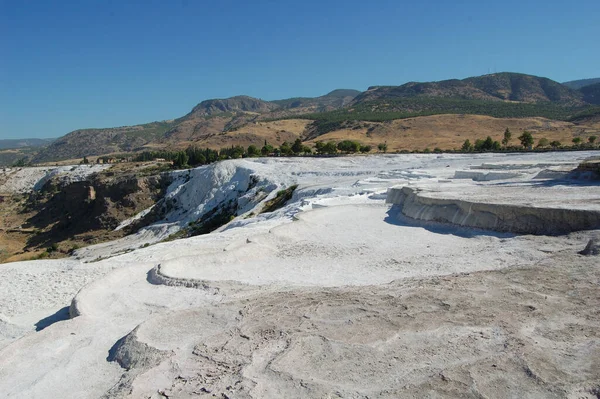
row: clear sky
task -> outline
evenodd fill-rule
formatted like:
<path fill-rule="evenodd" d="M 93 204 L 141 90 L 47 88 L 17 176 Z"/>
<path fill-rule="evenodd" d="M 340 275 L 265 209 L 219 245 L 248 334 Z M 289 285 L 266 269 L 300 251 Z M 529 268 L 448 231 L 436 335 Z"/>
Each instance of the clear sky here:
<path fill-rule="evenodd" d="M 398 85 L 410 81 L 426 81 L 466 77 L 504 71 L 527 73 L 564 81 L 600 76 L 600 0 L 435 0 L 402 1 L 398 0 L 292 0 L 197 1 L 189 0 L 36 0 L 0 0 L 0 138 L 57 137 L 79 128 L 121 126 L 180 117 L 202 100 L 244 94 L 268 100 L 299 96 L 317 96 L 338 88 L 366 89 L 370 85 Z"/>

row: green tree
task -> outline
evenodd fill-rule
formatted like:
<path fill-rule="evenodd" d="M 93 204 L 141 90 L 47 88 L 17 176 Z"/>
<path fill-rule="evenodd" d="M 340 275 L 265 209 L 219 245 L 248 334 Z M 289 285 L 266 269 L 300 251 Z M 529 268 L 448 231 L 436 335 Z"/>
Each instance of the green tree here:
<path fill-rule="evenodd" d="M 575 145 L 579 145 L 581 142 L 582 141 L 580 137 L 576 137 L 572 139 L 572 141 Z"/>
<path fill-rule="evenodd" d="M 318 155 L 319 154 L 325 154 L 325 143 L 321 141 L 317 141 L 315 144 L 315 149 Z"/>
<path fill-rule="evenodd" d="M 291 147 L 291 151 L 292 150 L 294 154 L 298 154 L 302 152 L 303 148 L 302 141 L 300 138 L 297 138 Z"/>
<path fill-rule="evenodd" d="M 22 167 L 26 166 L 27 160 L 27 158 L 23 157 L 25 158 L 21 158 L 13 163 L 12 166 L 15 167 Z"/>
<path fill-rule="evenodd" d="M 493 150 L 494 144 L 493 139 L 489 136 L 488 135 L 484 142 L 484 148 L 482 148 L 486 151 L 490 151 Z"/>
<path fill-rule="evenodd" d="M 261 149 L 261 154 L 264 156 L 268 156 L 268 155 L 273 153 L 274 151 L 274 147 L 265 141 L 265 143 L 263 147 Z"/>
<path fill-rule="evenodd" d="M 259 157 L 261 154 L 261 152 L 256 145 L 249 145 L 247 149 L 247 153 L 249 157 Z"/>
<path fill-rule="evenodd" d="M 372 149 L 373 148 L 369 145 L 364 145 L 366 146 L 360 146 L 360 152 L 363 153 L 367 153 L 371 151 Z"/>
<path fill-rule="evenodd" d="M 524 131 L 518 138 L 520 141 L 522 146 L 526 149 L 530 149 L 531 147 L 534 143 L 534 139 L 531 133 L 527 131 Z"/>
<path fill-rule="evenodd" d="M 383 142 L 385 143 L 379 143 L 378 146 L 378 150 L 381 152 L 387 152 L 387 147 L 388 149 L 387 142 Z"/>
<path fill-rule="evenodd" d="M 484 140 L 480 139 L 476 139 L 476 140 L 473 147 L 475 151 L 482 151 L 484 144 Z"/>
<path fill-rule="evenodd" d="M 326 143 L 324 147 L 324 150 L 326 154 L 328 154 L 332 155 L 337 153 L 337 146 L 335 142 L 333 141 L 329 141 L 331 142 Z"/>
<path fill-rule="evenodd" d="M 594 144 L 597 139 L 597 136 L 593 135 L 588 137 L 588 141 L 590 144 Z"/>
<path fill-rule="evenodd" d="M 337 149 L 343 152 L 350 153 L 355 153 L 359 151 L 360 149 L 360 143 L 350 140 L 346 140 L 339 142 L 337 145 Z"/>
<path fill-rule="evenodd" d="M 291 155 L 294 153 L 292 149 L 292 146 L 287 142 L 285 142 L 281 144 L 280 149 L 281 154 L 286 155 Z"/>
<path fill-rule="evenodd" d="M 548 139 L 546 138 L 540 138 L 537 145 L 538 148 L 545 147 L 549 146 L 550 143 Z"/>
<path fill-rule="evenodd" d="M 489 136 L 484 140 L 479 139 L 475 141 L 474 149 L 477 151 L 491 151 L 496 150 L 500 148 L 500 144 L 496 141 L 495 141 Z"/>
<path fill-rule="evenodd" d="M 561 147 L 562 144 L 558 141 L 555 140 L 549 143 L 550 145 L 553 149 L 557 149 L 557 148 Z"/>
<path fill-rule="evenodd" d="M 510 141 L 512 137 L 512 134 L 508 127 L 507 129 L 506 127 L 502 141 L 502 144 L 506 147 Z"/>
<path fill-rule="evenodd" d="M 473 150 L 473 146 L 471 143 L 469 139 L 466 139 L 461 148 L 462 151 L 465 152 L 472 152 Z"/>
<path fill-rule="evenodd" d="M 173 161 L 173 166 L 177 168 L 186 168 L 190 165 L 188 165 L 189 157 L 185 151 L 181 151 L 177 152 Z"/>

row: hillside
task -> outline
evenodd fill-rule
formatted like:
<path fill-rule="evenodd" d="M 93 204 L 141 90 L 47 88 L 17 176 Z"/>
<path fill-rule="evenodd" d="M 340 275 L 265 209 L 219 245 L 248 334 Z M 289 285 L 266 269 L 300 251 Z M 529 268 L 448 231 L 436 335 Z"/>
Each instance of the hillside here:
<path fill-rule="evenodd" d="M 600 82 L 594 84 L 583 87 L 580 90 L 583 95 L 583 99 L 587 102 L 593 104 L 600 105 Z"/>
<path fill-rule="evenodd" d="M 295 139 L 303 131 L 291 123 L 293 133 L 280 127 L 267 135 L 263 131 L 257 134 L 253 124 L 258 123 L 260 118 L 267 119 L 291 117 L 294 115 L 321 110 L 335 110 L 350 102 L 359 92 L 354 90 L 338 89 L 320 97 L 290 99 L 270 102 L 247 96 L 237 96 L 225 99 L 214 99 L 202 101 L 187 114 L 180 118 L 171 121 L 155 122 L 147 124 L 114 128 L 77 130 L 58 139 L 34 157 L 32 162 L 39 163 L 52 162 L 67 159 L 75 159 L 90 156 L 137 151 L 146 148 L 181 148 L 193 143 L 218 148 L 233 145 L 245 145 L 262 143 L 266 139 L 277 141 Z M 10 160 L 14 161 L 15 157 L 11 155 Z M 248 127 L 240 131 L 241 127 Z"/>
<path fill-rule="evenodd" d="M 225 113 L 250 112 L 251 113 L 267 113 L 278 107 L 275 104 L 255 98 L 247 96 L 236 96 L 225 99 L 213 99 L 203 101 L 193 108 L 191 112 L 182 119 L 187 119 L 197 117 L 201 117 L 212 116 Z"/>
<path fill-rule="evenodd" d="M 54 141 L 47 147 L 41 151 L 33 158 L 33 162 L 38 163 L 56 161 L 66 159 L 81 158 L 88 156 L 100 155 L 121 152 L 135 151 L 144 145 L 163 136 L 175 123 L 172 121 L 165 121 L 161 122 L 156 122 L 140 125 L 101 129 L 89 129 L 77 130 L 66 135 Z"/>
<path fill-rule="evenodd" d="M 347 89 L 337 89 L 323 96 L 312 98 L 302 97 L 298 97 L 281 100 L 276 100 L 271 102 L 276 104 L 281 108 L 287 110 L 297 108 L 308 108 L 315 112 L 329 111 L 330 110 L 343 107 L 350 103 L 353 99 L 361 93 L 360 91 Z"/>
<path fill-rule="evenodd" d="M 49 145 L 53 141 L 57 139 L 53 138 L 42 139 L 36 138 L 26 138 L 24 139 L 0 139 L 0 150 L 7 149 L 16 149 L 26 147 L 41 147 Z"/>
<path fill-rule="evenodd" d="M 365 92 L 355 98 L 352 105 L 382 100 L 420 97 L 447 98 L 470 100 L 497 101 L 512 101 L 530 103 L 552 103 L 563 106 L 579 106 L 584 105 L 581 93 L 549 79 L 540 77 L 515 73 L 498 73 L 477 77 L 473 77 L 461 80 L 450 80 L 422 83 L 412 82 L 399 86 L 379 86 L 371 87 Z"/>
<path fill-rule="evenodd" d="M 335 130 L 321 134 L 308 135 L 308 143 L 312 144 L 317 141 L 331 141 L 354 140 L 366 145 L 370 145 L 376 148 L 379 143 L 386 142 L 389 152 L 408 150 L 440 149 L 459 149 L 467 138 L 472 144 L 478 139 L 484 139 L 488 136 L 495 140 L 501 141 L 506 127 L 512 131 L 512 138 L 509 145 L 518 145 L 519 141 L 517 137 L 526 130 L 532 133 L 536 144 L 542 138 L 552 141 L 556 140 L 564 144 L 570 144 L 573 137 L 581 137 L 585 142 L 590 135 L 600 135 L 600 123 L 587 120 L 581 123 L 557 121 L 539 117 L 517 118 L 496 118 L 480 115 L 459 115 L 445 114 L 393 120 L 382 122 L 348 122 Z M 314 127 L 309 125 L 306 131 L 311 132 Z"/>
<path fill-rule="evenodd" d="M 583 87 L 597 83 L 600 83 L 600 78 L 590 78 L 592 79 L 572 80 L 574 81 L 563 82 L 562 84 L 572 89 L 573 89 L 577 90 L 582 88 Z"/>
<path fill-rule="evenodd" d="M 42 148 L 49 145 L 54 140 L 53 138 L 45 139 L 31 138 L 33 139 L 6 139 L 0 140 L 0 167 L 10 166 L 18 162 L 28 163 Z"/>
<path fill-rule="evenodd" d="M 81 158 L 88 156 L 156 149 L 180 149 L 192 145 L 217 149 L 238 145 L 247 146 L 251 144 L 260 145 L 267 141 L 275 145 L 298 138 L 309 141 L 321 135 L 344 130 L 350 121 L 377 122 L 377 123 L 422 116 L 453 114 L 478 115 L 500 118 L 545 118 L 551 120 L 566 120 L 585 111 L 598 102 L 597 86 L 588 86 L 581 92 L 546 78 L 514 73 L 499 73 L 460 80 L 418 83 L 413 82 L 398 86 L 375 86 L 362 93 L 355 90 L 339 89 L 315 98 L 300 97 L 271 101 L 245 96 L 206 100 L 199 103 L 186 115 L 174 120 L 120 128 L 76 130 L 57 140 L 33 159 L 36 163 Z M 290 121 L 275 125 L 274 121 Z M 451 131 L 455 128 L 449 125 L 446 130 Z"/>

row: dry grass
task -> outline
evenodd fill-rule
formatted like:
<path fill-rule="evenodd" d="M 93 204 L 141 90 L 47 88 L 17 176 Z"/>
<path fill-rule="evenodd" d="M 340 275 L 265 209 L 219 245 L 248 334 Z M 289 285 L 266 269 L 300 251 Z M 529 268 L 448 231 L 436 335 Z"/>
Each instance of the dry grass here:
<path fill-rule="evenodd" d="M 356 140 L 364 144 L 372 145 L 376 147 L 378 143 L 387 142 L 389 151 L 434 149 L 436 147 L 443 149 L 459 149 L 467 138 L 473 143 L 478 139 L 484 139 L 489 135 L 495 140 L 501 141 L 505 129 L 509 128 L 512 133 L 511 145 L 518 145 L 517 137 L 526 130 L 532 133 L 536 143 L 542 138 L 546 138 L 550 141 L 557 140 L 566 145 L 570 145 L 573 137 L 581 137 L 585 141 L 588 136 L 600 133 L 600 124 L 578 125 L 567 122 L 555 121 L 542 118 L 497 118 L 475 115 L 436 115 L 423 117 L 404 119 L 381 123 L 371 123 L 371 132 L 366 128 L 356 130 L 346 129 L 328 133 L 315 140 L 310 140 L 311 144 L 319 140 L 327 141 L 331 140 L 338 141 L 346 139 Z"/>
<path fill-rule="evenodd" d="M 277 147 L 285 141 L 292 142 L 297 138 L 301 136 L 307 125 L 312 122 L 308 120 L 293 119 L 285 120 L 265 122 L 261 121 L 257 122 L 252 122 L 239 128 L 226 132 L 214 132 L 210 133 L 206 132 L 202 135 L 179 135 L 177 140 L 173 140 L 175 136 L 171 137 L 168 142 L 158 143 L 152 143 L 146 146 L 149 150 L 166 149 L 183 149 L 189 146 L 194 146 L 205 148 L 219 149 L 225 147 L 240 145 L 244 147 L 254 144 L 260 148 L 264 145 L 265 140 L 270 144 Z"/>
<path fill-rule="evenodd" d="M 540 138 L 559 141 L 564 145 L 571 145 L 573 137 L 581 137 L 584 143 L 590 135 L 600 136 L 600 121 L 589 121 L 577 124 L 540 118 L 497 118 L 475 115 L 456 115 L 452 114 L 411 118 L 380 123 L 376 122 L 361 122 L 361 129 L 343 129 L 328 133 L 305 143 L 312 146 L 317 141 L 338 141 L 350 139 L 376 148 L 379 143 L 387 142 L 388 151 L 433 149 L 437 147 L 446 150 L 459 149 L 467 138 L 473 143 L 478 139 L 484 139 L 488 136 L 501 142 L 505 129 L 509 128 L 514 133 L 510 144 L 519 145 L 517 137 L 525 130 L 532 132 L 536 145 Z M 257 121 L 226 132 L 222 132 L 229 118 L 213 118 L 206 121 L 190 120 L 183 123 L 167 138 L 143 146 L 148 150 L 180 150 L 192 146 L 216 149 L 239 145 L 245 148 L 252 144 L 262 148 L 265 141 L 274 146 L 280 146 L 284 141 L 291 142 L 306 135 L 307 126 L 313 121 L 298 119 L 281 120 L 268 122 Z M 63 165 L 79 163 L 82 159 L 73 159 L 50 163 L 48 165 Z M 91 163 L 95 163 L 97 157 L 87 157 Z"/>
<path fill-rule="evenodd" d="M 22 231 L 20 228 L 31 215 L 22 213 L 22 206 L 23 196 L 15 196 L 3 195 L 0 207 L 0 263 L 18 260 L 27 260 L 37 255 L 37 253 L 28 252 L 24 252 L 28 239 L 31 235 L 31 231 L 26 229 Z"/>

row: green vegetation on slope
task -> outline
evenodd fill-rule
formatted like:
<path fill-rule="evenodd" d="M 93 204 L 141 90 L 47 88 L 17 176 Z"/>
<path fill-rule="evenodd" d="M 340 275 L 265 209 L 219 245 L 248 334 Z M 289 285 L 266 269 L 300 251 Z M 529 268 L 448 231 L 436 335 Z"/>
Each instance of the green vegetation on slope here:
<path fill-rule="evenodd" d="M 600 83 L 594 83 L 596 84 L 589 85 L 582 88 L 579 90 L 583 93 L 584 99 L 588 103 L 600 105 Z"/>
<path fill-rule="evenodd" d="M 575 114 L 569 118 L 568 117 L 567 121 L 572 122 L 577 122 L 588 119 L 589 118 L 593 118 L 595 117 L 600 118 L 600 107 L 591 107 L 593 108 L 588 108 L 582 111 Z"/>
<path fill-rule="evenodd" d="M 358 104 L 350 108 L 321 113 L 308 114 L 295 117 L 314 120 L 313 126 L 320 135 L 339 129 L 347 121 L 365 121 L 380 122 L 413 117 L 443 114 L 467 114 L 484 115 L 498 118 L 523 117 L 543 117 L 556 120 L 567 120 L 570 116 L 588 109 L 579 107 L 575 108 L 569 108 L 550 103 L 525 103 L 475 100 L 468 100 L 453 98 L 416 97 L 412 98 L 386 99 Z"/>
<path fill-rule="evenodd" d="M 589 78 L 591 79 L 573 80 L 575 81 L 563 82 L 562 84 L 570 88 L 577 90 L 581 89 L 583 87 L 598 83 L 600 83 L 600 78 Z"/>
<path fill-rule="evenodd" d="M 152 141 L 163 137 L 166 132 L 175 126 L 176 121 L 161 121 L 141 125 L 99 129 L 83 129 L 74 131 L 58 139 L 41 151 L 32 161 L 37 163 L 89 156 L 133 151 Z"/>

